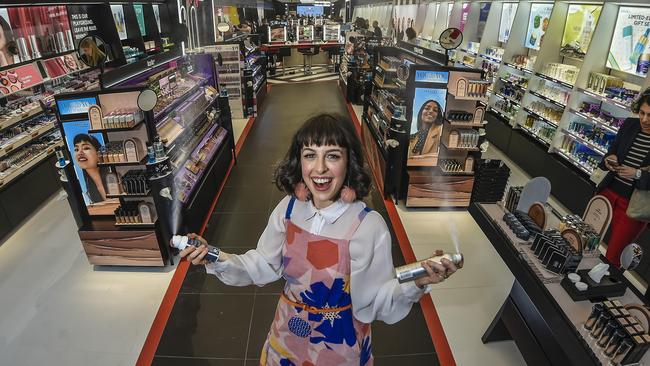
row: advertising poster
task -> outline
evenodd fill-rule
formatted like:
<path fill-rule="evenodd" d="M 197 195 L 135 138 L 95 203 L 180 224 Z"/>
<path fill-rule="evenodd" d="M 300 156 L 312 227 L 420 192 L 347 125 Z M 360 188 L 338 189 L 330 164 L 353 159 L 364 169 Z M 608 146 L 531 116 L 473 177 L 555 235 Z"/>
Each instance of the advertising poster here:
<path fill-rule="evenodd" d="M 89 214 L 100 214 L 100 209 L 98 208 L 116 200 L 106 200 L 105 178 L 108 168 L 99 165 L 99 153 L 105 143 L 101 133 L 88 133 L 90 122 L 87 120 L 80 121 L 64 122 L 63 127 L 65 134 L 66 143 L 69 149 L 69 153 L 72 158 L 74 169 L 79 182 L 85 203 L 89 210 Z"/>
<path fill-rule="evenodd" d="M 35 62 L 8 70 L 0 71 L 0 95 L 7 95 L 43 82 L 43 78 Z"/>
<path fill-rule="evenodd" d="M 479 7 L 480 7 L 479 21 L 478 23 L 477 32 L 478 40 L 480 41 L 484 32 L 484 31 L 491 7 L 491 3 L 480 3 Z"/>
<path fill-rule="evenodd" d="M 142 4 L 133 4 L 137 21 L 140 31 L 141 36 L 146 36 L 146 30 L 144 16 L 144 9 Z"/>
<path fill-rule="evenodd" d="M 562 40 L 560 55 L 567 56 L 583 59 L 587 52 L 589 45 L 602 10 L 602 6 L 592 5 L 586 5 L 570 4 L 569 8 Z"/>
<path fill-rule="evenodd" d="M 531 10 L 525 42 L 525 47 L 530 48 L 535 50 L 539 50 L 545 33 L 548 27 L 553 7 L 553 3 L 535 3 L 531 5 Z"/>
<path fill-rule="evenodd" d="M 461 17 L 459 27 L 460 31 L 463 32 L 467 21 L 470 10 L 470 3 L 464 3 L 462 4 L 461 13 Z"/>
<path fill-rule="evenodd" d="M 153 4 L 153 11 L 155 19 L 159 33 L 161 33 L 160 13 L 160 12 L 158 4 Z"/>
<path fill-rule="evenodd" d="M 616 70 L 645 77 L 650 66 L 650 51 L 648 48 L 648 40 L 650 36 L 650 8 L 632 7 L 621 7 L 618 16 L 611 44 L 607 61 L 607 67 Z"/>
<path fill-rule="evenodd" d="M 416 87 L 413 102 L 413 115 L 411 123 L 410 138 L 407 165 L 414 166 L 432 166 L 436 164 L 442 133 L 445 107 L 446 105 L 447 88 L 424 88 Z"/>
<path fill-rule="evenodd" d="M 517 11 L 518 3 L 503 3 L 502 11 L 501 15 L 499 32 L 498 41 L 504 43 L 508 41 L 511 31 L 514 20 Z"/>
<path fill-rule="evenodd" d="M 127 33 L 124 13 L 122 5 L 110 5 L 112 14 L 113 16 L 116 27 L 120 40 L 124 40 L 128 38 Z"/>

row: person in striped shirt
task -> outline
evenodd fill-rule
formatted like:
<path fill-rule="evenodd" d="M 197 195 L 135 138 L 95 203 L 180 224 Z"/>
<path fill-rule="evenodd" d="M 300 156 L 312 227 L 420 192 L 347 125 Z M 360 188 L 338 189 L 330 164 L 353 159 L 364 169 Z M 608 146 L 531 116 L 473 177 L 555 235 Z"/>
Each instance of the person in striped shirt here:
<path fill-rule="evenodd" d="M 599 193 L 609 200 L 613 208 L 613 215 L 606 256 L 611 263 L 620 267 L 620 255 L 624 247 L 638 238 L 648 223 L 629 218 L 626 213 L 630 198 L 635 189 L 650 190 L 650 172 L 646 171 L 650 163 L 650 87 L 639 96 L 632 107 L 633 113 L 638 114 L 638 118 L 628 118 L 620 129 L 615 139 L 603 161 L 600 167 L 610 171 L 599 186 Z"/>

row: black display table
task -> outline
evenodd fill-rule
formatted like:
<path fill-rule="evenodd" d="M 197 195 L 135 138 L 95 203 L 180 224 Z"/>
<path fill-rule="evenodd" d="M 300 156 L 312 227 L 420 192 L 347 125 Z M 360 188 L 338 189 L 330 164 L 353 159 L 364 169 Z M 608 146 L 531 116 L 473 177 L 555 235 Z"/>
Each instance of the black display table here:
<path fill-rule="evenodd" d="M 511 292 L 482 338 L 483 343 L 504 340 L 514 340 L 522 355 L 528 365 L 574 365 L 578 366 L 606 364 L 597 347 L 592 347 L 589 338 L 585 339 L 581 333 L 582 325 L 591 311 L 592 303 L 585 301 L 574 302 L 558 282 L 544 281 L 527 260 L 525 248 L 508 229 L 506 224 L 501 219 L 504 212 L 503 208 L 496 204 L 487 204 L 473 203 L 468 210 L 481 228 L 512 273 L 515 279 Z M 644 302 L 628 287 L 624 296 L 618 298 L 623 304 Z M 589 268 L 600 262 L 600 258 L 583 258 L 579 268 Z M 642 362 L 650 359 L 647 353 Z"/>

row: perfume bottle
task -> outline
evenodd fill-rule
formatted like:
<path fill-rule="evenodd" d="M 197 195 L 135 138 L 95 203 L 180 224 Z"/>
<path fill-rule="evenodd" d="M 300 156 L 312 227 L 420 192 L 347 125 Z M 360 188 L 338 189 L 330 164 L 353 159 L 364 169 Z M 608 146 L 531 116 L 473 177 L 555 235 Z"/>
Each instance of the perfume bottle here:
<path fill-rule="evenodd" d="M 394 270 L 399 283 L 403 283 L 405 282 L 414 280 L 423 276 L 427 275 L 426 269 L 422 267 L 421 262 L 423 261 L 417 261 L 417 262 L 398 267 Z M 447 259 L 455 264 L 459 264 L 463 259 L 463 255 L 459 253 L 453 254 L 444 254 L 440 256 L 434 256 L 430 258 L 426 259 L 426 261 L 441 263 L 441 259 Z"/>
<path fill-rule="evenodd" d="M 199 240 L 190 238 L 188 236 L 174 235 L 172 238 L 170 243 L 172 247 L 182 250 L 189 246 L 193 246 L 198 249 L 202 244 Z M 213 246 L 207 245 L 208 249 L 208 252 L 204 258 L 207 262 L 213 262 L 218 261 L 220 253 L 219 249 Z"/>

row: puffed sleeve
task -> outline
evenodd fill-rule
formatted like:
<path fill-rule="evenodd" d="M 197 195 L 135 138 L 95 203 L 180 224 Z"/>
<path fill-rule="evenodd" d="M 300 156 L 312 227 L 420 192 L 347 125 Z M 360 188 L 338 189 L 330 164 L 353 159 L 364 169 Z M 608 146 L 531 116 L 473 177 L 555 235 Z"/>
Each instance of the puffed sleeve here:
<path fill-rule="evenodd" d="M 374 211 L 369 213 L 360 226 L 350 242 L 351 266 L 351 278 L 350 289 L 352 300 L 354 316 L 358 320 L 365 323 L 369 323 L 375 320 L 381 320 L 389 324 L 393 324 L 404 318 L 409 313 L 413 303 L 419 301 L 425 290 L 418 288 L 413 281 L 402 284 L 398 283 L 394 275 L 394 269 L 391 252 L 391 235 L 381 215 Z"/>
<path fill-rule="evenodd" d="M 253 284 L 261 286 L 278 280 L 282 274 L 282 249 L 286 241 L 285 230 L 285 222 L 284 217 L 290 198 L 288 195 L 278 204 L 271 214 L 267 225 L 258 242 L 257 248 L 240 255 L 232 255 L 227 261 L 205 264 L 206 272 L 215 275 L 225 284 L 235 286 L 245 286 Z"/>

